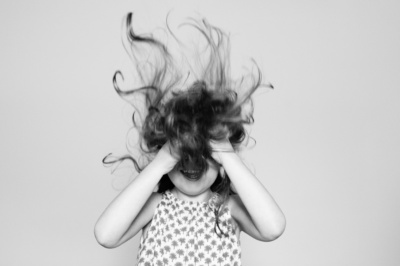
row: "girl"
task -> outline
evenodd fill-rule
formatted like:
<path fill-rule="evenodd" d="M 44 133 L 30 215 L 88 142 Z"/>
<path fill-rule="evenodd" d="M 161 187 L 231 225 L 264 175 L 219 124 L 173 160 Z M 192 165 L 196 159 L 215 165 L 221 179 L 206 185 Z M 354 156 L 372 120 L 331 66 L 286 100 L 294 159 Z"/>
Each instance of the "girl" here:
<path fill-rule="evenodd" d="M 126 18 L 127 34 L 125 45 L 136 65 L 134 75 L 142 86 L 128 90 L 120 90 L 117 79 L 123 75 L 118 71 L 114 77 L 114 86 L 119 95 L 129 101 L 136 109 L 133 119 L 134 129 L 139 132 L 140 156 L 136 158 L 130 155 L 114 160 L 107 156 L 103 162 L 114 163 L 129 159 L 140 173 L 109 205 L 96 223 L 95 234 L 97 241 L 104 247 L 115 248 L 132 238 L 142 229 L 137 265 L 241 265 L 240 235 L 242 231 L 260 241 L 272 241 L 283 233 L 285 226 L 285 217 L 271 195 L 254 175 L 245 166 L 237 153 L 247 136 L 243 125 L 253 123 L 251 95 L 261 84 L 260 70 L 236 81 L 229 77 L 229 37 L 219 29 L 210 25 L 204 20 L 200 22 L 193 20 L 183 25 L 190 26 L 202 35 L 196 44 L 200 47 L 191 61 L 184 54 L 178 64 L 169 49 L 158 39 L 150 35 L 137 35 L 131 28 L 132 13 Z M 187 48 L 168 27 L 168 32 L 179 45 L 182 55 Z"/>

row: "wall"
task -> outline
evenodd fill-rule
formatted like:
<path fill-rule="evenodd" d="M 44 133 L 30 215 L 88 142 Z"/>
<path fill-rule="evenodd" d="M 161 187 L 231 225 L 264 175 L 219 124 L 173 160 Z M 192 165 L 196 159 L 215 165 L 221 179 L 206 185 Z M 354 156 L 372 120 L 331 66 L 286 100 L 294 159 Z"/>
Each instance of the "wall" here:
<path fill-rule="evenodd" d="M 400 195 L 398 191 L 400 170 L 397 163 L 400 153 L 399 87 L 400 83 L 400 34 L 399 1 L 234 1 L 115 1 L 31 1 L 22 0 L 0 2 L 0 30 L 1 34 L 0 65 L 0 148 L 0 205 L 1 265 L 134 265 L 138 237 L 118 249 L 108 250 L 98 245 L 93 236 L 93 225 L 101 212 L 117 193 L 112 186 L 114 180 L 120 184 L 123 176 L 113 177 L 101 163 L 102 156 L 123 148 L 129 124 L 129 109 L 113 90 L 111 80 L 114 72 L 126 63 L 126 56 L 120 41 L 122 16 L 132 10 L 144 26 L 162 25 L 168 10 L 190 14 L 196 11 L 216 25 L 232 33 L 234 61 L 251 56 L 260 64 L 266 80 L 272 82 L 276 89 L 267 93 L 258 93 L 255 102 L 255 123 L 251 134 L 257 141 L 257 146 L 246 152 L 246 159 L 262 181 L 275 197 L 287 216 L 287 230 L 281 238 L 271 243 L 263 243 L 243 236 L 243 265 L 336 265 L 398 265 Z"/>

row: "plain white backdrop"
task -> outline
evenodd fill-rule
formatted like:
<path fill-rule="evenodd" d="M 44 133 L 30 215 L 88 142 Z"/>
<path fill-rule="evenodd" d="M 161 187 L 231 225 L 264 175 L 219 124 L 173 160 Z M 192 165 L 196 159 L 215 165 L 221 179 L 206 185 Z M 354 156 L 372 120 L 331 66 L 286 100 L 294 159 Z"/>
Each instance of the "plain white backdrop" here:
<path fill-rule="evenodd" d="M 249 57 L 255 58 L 264 73 L 265 80 L 273 83 L 276 89 L 267 93 L 258 93 L 255 102 L 255 123 L 251 133 L 258 145 L 245 153 L 246 159 L 267 188 L 273 195 L 287 216 L 287 228 L 282 237 L 271 243 L 261 243 L 242 234 L 243 265 L 272 265 L 276 266 L 399 265 L 400 229 L 399 159 L 400 155 L 400 22 L 398 1 L 359 1 L 355 0 L 317 1 L 141 1 L 131 0 L 109 1 L 47 1 L 7 0 L 0 3 L 0 213 L 0 265 L 73 265 L 122 266 L 135 265 L 138 236 L 118 249 L 108 250 L 98 245 L 93 235 L 93 227 L 100 213 L 117 194 L 112 185 L 115 178 L 100 162 L 108 152 L 117 152 L 124 146 L 126 133 L 130 126 L 129 110 L 113 89 L 111 80 L 114 72 L 126 63 L 127 58 L 121 43 L 122 16 L 132 11 L 145 30 L 164 25 L 165 15 L 171 10 L 190 15 L 201 14 L 213 24 L 231 33 L 234 60 Z"/>

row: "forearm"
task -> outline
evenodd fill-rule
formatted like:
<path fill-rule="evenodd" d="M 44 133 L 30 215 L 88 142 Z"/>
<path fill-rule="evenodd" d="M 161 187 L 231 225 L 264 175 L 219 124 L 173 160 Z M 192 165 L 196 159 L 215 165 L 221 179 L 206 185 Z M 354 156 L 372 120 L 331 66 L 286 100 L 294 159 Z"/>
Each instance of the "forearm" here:
<path fill-rule="evenodd" d="M 164 173 L 157 165 L 155 162 L 151 162 L 113 201 L 112 201 L 102 214 L 98 220 L 95 227 L 95 235 L 99 242 L 110 243 L 115 243 L 121 239 L 127 231 L 151 195 L 155 187 L 158 183 Z"/>
<path fill-rule="evenodd" d="M 284 230 L 286 222 L 285 217 L 283 213 L 271 195 L 258 179 L 257 179 L 243 163 L 237 154 L 233 152 L 221 152 L 219 155 L 221 162 L 236 190 L 240 198 L 249 214 L 254 225 L 262 236 L 263 236 L 267 239 L 273 239 L 279 236 Z"/>

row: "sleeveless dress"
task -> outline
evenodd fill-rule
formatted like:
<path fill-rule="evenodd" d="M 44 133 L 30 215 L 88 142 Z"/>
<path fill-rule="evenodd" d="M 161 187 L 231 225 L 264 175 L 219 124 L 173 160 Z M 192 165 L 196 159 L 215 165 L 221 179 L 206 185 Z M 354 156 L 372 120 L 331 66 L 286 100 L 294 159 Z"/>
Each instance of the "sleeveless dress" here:
<path fill-rule="evenodd" d="M 241 266 L 241 253 L 240 242 L 235 232 L 236 227 L 233 221 L 228 207 L 224 208 L 220 215 L 220 230 L 216 229 L 219 234 L 215 233 L 215 217 L 216 203 L 220 196 L 215 192 L 208 202 L 191 202 L 178 199 L 170 191 L 166 191 L 156 209 L 150 225 L 147 231 L 142 234 L 140 241 L 138 256 L 138 266 Z"/>

